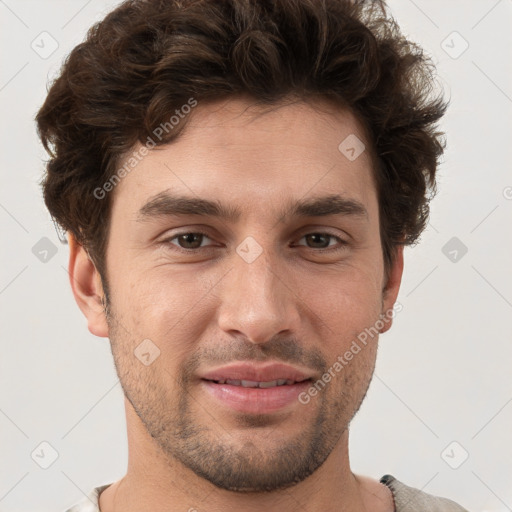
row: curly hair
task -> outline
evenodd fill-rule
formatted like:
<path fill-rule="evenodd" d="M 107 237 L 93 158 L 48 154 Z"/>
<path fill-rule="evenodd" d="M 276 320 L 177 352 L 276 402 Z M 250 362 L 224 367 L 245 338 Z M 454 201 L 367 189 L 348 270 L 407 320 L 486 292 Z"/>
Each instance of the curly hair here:
<path fill-rule="evenodd" d="M 394 260 L 398 245 L 415 245 L 429 218 L 429 203 L 436 192 L 436 171 L 445 146 L 443 134 L 437 130 L 437 123 L 448 107 L 441 94 L 434 96 L 434 64 L 420 47 L 403 36 L 383 0 L 127 0 L 89 29 L 86 40 L 72 49 L 36 117 L 38 133 L 50 157 L 41 183 L 46 206 L 59 226 L 70 232 L 87 251 L 104 280 L 106 276 L 105 262 L 112 194 L 100 200 L 94 192 L 112 177 L 121 158 L 138 143 L 146 142 L 155 129 L 192 97 L 197 101 L 213 101 L 243 95 L 270 106 L 293 96 L 307 101 L 316 98 L 328 99 L 351 110 L 369 136 L 379 203 L 381 241 L 386 276 Z M 166 144 L 177 137 L 186 125 L 186 119 L 161 135 L 157 144 Z"/>

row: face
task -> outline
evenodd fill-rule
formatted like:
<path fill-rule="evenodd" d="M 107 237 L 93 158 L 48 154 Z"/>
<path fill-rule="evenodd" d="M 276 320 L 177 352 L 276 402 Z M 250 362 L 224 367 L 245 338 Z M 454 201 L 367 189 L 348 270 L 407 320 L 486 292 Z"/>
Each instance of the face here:
<path fill-rule="evenodd" d="M 378 336 L 370 337 L 357 353 L 350 347 L 393 306 L 399 286 L 385 290 L 383 259 L 379 233 L 378 201 L 368 151 L 351 160 L 337 148 L 346 137 L 355 135 L 369 146 L 357 121 L 349 112 L 326 104 L 292 103 L 264 111 L 241 99 L 196 106 L 184 133 L 173 143 L 150 151 L 114 190 L 110 235 L 106 257 L 109 291 L 108 333 L 118 374 L 128 401 L 166 460 L 179 462 L 220 488 L 241 491 L 279 490 L 303 480 L 320 466 L 335 449 L 366 394 L 374 368 Z"/>

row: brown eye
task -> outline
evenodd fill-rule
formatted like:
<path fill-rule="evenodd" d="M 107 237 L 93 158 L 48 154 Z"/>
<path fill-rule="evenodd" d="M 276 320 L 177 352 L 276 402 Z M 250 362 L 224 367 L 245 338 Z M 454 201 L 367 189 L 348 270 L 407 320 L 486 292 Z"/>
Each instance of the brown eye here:
<path fill-rule="evenodd" d="M 165 241 L 177 246 L 186 250 L 191 250 L 201 248 L 201 244 L 204 240 L 209 238 L 206 234 L 199 232 L 188 232 L 184 233 L 180 233 Z M 175 240 L 178 243 L 174 243 Z"/>
<path fill-rule="evenodd" d="M 311 243 L 314 248 L 327 248 L 329 245 L 329 241 L 333 238 L 331 235 L 319 233 L 312 233 L 314 234 L 309 234 L 305 236 L 306 240 Z"/>
<path fill-rule="evenodd" d="M 346 245 L 345 241 L 338 237 L 327 233 L 311 233 L 301 237 L 306 240 L 308 248 L 317 249 L 324 249 L 335 248 L 336 244 L 329 244 L 333 239 L 339 243 L 339 245 Z"/>

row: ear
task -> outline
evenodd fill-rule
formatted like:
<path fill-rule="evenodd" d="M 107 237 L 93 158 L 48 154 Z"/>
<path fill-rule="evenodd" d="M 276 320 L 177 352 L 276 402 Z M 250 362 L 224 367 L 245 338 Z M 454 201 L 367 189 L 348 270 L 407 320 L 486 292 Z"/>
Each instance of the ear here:
<path fill-rule="evenodd" d="M 380 331 L 381 335 L 390 329 L 392 325 L 392 319 L 394 315 L 390 317 L 390 311 L 392 311 L 398 295 L 403 273 L 404 262 L 403 261 L 403 245 L 398 245 L 395 250 L 395 258 L 390 270 L 388 279 L 384 286 L 382 303 L 383 309 L 381 312 L 385 319 L 384 326 Z"/>
<path fill-rule="evenodd" d="M 108 326 L 102 302 L 104 295 L 100 274 L 84 248 L 76 240 L 72 234 L 68 234 L 68 240 L 70 249 L 69 268 L 70 283 L 76 302 L 88 321 L 88 328 L 91 333 L 99 337 L 108 337 Z"/>

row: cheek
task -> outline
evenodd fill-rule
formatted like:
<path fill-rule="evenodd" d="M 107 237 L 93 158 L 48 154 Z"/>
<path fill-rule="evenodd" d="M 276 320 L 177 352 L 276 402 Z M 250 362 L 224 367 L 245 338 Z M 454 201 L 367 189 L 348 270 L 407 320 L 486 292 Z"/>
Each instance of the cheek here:
<path fill-rule="evenodd" d="M 216 311 L 222 303 L 223 279 L 228 279 L 225 267 L 194 269 L 194 265 L 161 265 L 149 268 L 134 264 L 130 273 L 119 268 L 112 277 L 115 308 L 127 331 L 141 341 L 149 337 L 163 353 L 168 350 L 171 359 L 184 357 L 204 335 L 205 330 L 213 320 Z M 286 298 L 299 312 L 303 320 L 299 329 L 317 339 L 328 358 L 345 352 L 345 347 L 363 331 L 375 323 L 379 316 L 382 298 L 379 287 L 379 276 L 375 265 L 366 265 L 359 260 L 357 264 L 347 264 L 331 269 L 316 267 L 314 273 L 310 269 L 291 267 L 282 275 L 290 290 Z"/>
<path fill-rule="evenodd" d="M 363 330 L 375 324 L 380 315 L 382 298 L 376 277 L 355 269 L 346 269 L 341 272 L 327 275 L 315 280 L 314 284 L 310 283 L 305 285 L 300 295 L 309 308 L 319 320 L 318 324 L 323 324 L 323 334 L 337 346 L 346 344 L 347 340 L 357 336 Z"/>
<path fill-rule="evenodd" d="M 125 328 L 125 333 L 120 334 L 133 338 L 132 342 L 136 345 L 145 339 L 150 339 L 166 357 L 167 361 L 177 360 L 189 353 L 193 344 L 197 342 L 205 328 L 206 316 L 208 312 L 208 297 L 215 283 L 215 279 L 207 280 L 200 273 L 174 271 L 164 267 L 139 274 L 131 273 L 125 281 L 119 276 L 113 289 L 116 293 L 113 299 L 113 309 Z"/>

